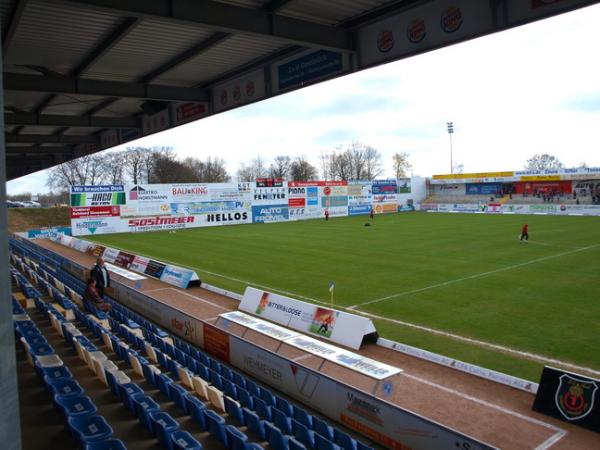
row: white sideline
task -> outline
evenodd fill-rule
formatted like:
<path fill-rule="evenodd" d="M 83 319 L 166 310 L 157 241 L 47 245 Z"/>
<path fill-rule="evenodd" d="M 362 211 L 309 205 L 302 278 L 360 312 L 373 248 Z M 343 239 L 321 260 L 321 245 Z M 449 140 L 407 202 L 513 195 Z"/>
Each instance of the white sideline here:
<path fill-rule="evenodd" d="M 530 423 L 555 431 L 555 434 L 535 448 L 535 450 L 542 450 L 548 448 L 557 442 L 567 434 L 567 431 L 537 419 L 522 414 L 499 405 L 494 404 L 476 397 L 474 397 L 459 391 L 404 372 L 403 371 L 400 375 L 435 388 L 484 406 L 488 407 L 502 413 L 513 416 Z"/>
<path fill-rule="evenodd" d="M 484 272 L 443 282 L 417 289 L 402 292 L 388 296 L 350 306 L 348 309 L 353 310 L 359 307 L 384 301 L 433 289 L 446 286 L 468 280 L 475 279 L 501 272 L 510 270 L 548 260 L 600 247 L 600 244 L 596 244 L 584 247 L 540 258 L 535 259 L 489 271 Z"/>

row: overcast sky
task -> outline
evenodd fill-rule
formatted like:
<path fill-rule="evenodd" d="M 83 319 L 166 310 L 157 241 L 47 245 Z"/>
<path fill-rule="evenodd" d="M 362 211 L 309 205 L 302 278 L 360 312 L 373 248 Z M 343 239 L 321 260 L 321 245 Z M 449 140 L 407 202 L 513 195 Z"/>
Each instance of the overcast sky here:
<path fill-rule="evenodd" d="M 336 79 L 144 138 L 131 145 L 152 146 L 173 146 L 179 156 L 218 156 L 226 159 L 229 173 L 233 175 L 241 163 L 259 156 L 268 161 L 278 155 L 305 156 L 317 166 L 319 153 L 358 140 L 375 147 L 383 154 L 384 176 L 392 176 L 392 155 L 397 152 L 409 152 L 414 175 L 426 176 L 450 172 L 449 144 L 446 123 L 452 121 L 455 127 L 453 142 L 455 163 L 463 163 L 465 172 L 519 170 L 528 158 L 537 152 L 555 154 L 566 166 L 576 166 L 585 161 L 590 166 L 600 166 L 600 59 L 597 55 L 600 45 L 600 4 L 546 20 Z M 8 193 L 45 192 L 46 173 L 42 171 L 8 183 Z"/>

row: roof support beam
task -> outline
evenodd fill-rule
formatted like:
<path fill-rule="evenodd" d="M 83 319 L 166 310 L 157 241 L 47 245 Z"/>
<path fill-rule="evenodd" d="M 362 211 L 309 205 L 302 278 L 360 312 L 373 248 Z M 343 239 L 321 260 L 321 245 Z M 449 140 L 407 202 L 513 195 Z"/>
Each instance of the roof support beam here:
<path fill-rule="evenodd" d="M 271 13 L 275 13 L 281 9 L 285 6 L 293 1 L 294 0 L 273 0 L 267 4 L 264 8 L 267 12 Z"/>
<path fill-rule="evenodd" d="M 232 34 L 221 32 L 217 32 L 206 39 L 201 41 L 187 50 L 176 56 L 162 65 L 158 67 L 144 76 L 141 81 L 148 83 L 162 75 L 177 66 L 197 56 L 218 44 L 229 38 Z"/>
<path fill-rule="evenodd" d="M 73 150 L 72 146 L 41 146 L 36 144 L 32 146 L 7 146 L 6 151 L 7 155 L 18 155 L 21 157 L 26 154 L 36 155 L 51 155 L 43 158 L 54 159 L 54 155 L 72 152 Z M 18 162 L 15 156 L 15 161 L 13 162 Z M 26 164 L 26 161 L 23 162 Z"/>
<path fill-rule="evenodd" d="M 209 92 L 201 89 L 170 86 L 152 85 L 141 83 L 132 83 L 84 79 L 80 79 L 73 77 L 49 76 L 42 76 L 4 72 L 4 89 L 17 91 L 40 92 L 60 94 L 75 94 L 147 99 L 166 101 L 209 101 Z"/>
<path fill-rule="evenodd" d="M 109 128 L 113 127 L 120 128 L 138 128 L 138 124 L 136 118 L 95 117 L 87 115 L 76 116 L 56 115 L 38 115 L 34 113 L 18 113 L 14 114 L 5 114 L 5 124 L 10 125 L 41 125 L 50 126 L 73 127 L 104 127 Z"/>
<path fill-rule="evenodd" d="M 24 10 L 28 0 L 17 0 L 15 5 L 7 28 L 2 37 L 2 52 L 5 57 L 9 48 L 11 44 L 17 29 Z"/>
<path fill-rule="evenodd" d="M 69 2 L 93 8 L 99 8 L 136 16 L 199 24 L 230 33 L 237 33 L 261 35 L 285 40 L 291 43 L 312 47 L 319 47 L 347 51 L 354 51 L 350 33 L 344 29 L 283 16 L 270 13 L 263 10 L 247 8 L 210 0 L 121 0 L 117 2 L 110 0 L 66 0 Z"/>
<path fill-rule="evenodd" d="M 43 144 L 57 143 L 58 144 L 76 144 L 99 143 L 99 139 L 94 136 L 66 135 L 54 134 L 48 135 L 26 134 L 21 134 L 9 133 L 5 135 L 5 143 L 20 143 Z"/>

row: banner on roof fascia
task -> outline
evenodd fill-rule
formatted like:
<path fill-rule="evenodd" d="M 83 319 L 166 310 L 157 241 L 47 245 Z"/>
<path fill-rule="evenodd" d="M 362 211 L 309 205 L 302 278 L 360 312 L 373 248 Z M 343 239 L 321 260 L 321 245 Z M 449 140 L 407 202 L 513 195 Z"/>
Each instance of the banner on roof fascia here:
<path fill-rule="evenodd" d="M 419 6 L 407 9 L 395 15 L 361 28 L 358 32 L 359 66 L 362 68 L 400 59 L 469 38 L 495 31 L 494 24 L 493 11 L 488 2 L 483 1 L 475 2 L 468 0 L 456 0 L 449 3 L 440 1 L 428 2 Z"/>
<path fill-rule="evenodd" d="M 100 136 L 101 147 L 104 149 L 113 147 L 121 144 L 121 136 L 120 129 L 116 128 L 107 130 L 101 133 Z"/>
<path fill-rule="evenodd" d="M 145 135 L 153 134 L 171 127 L 170 114 L 169 108 L 165 108 L 165 109 L 161 111 L 151 115 L 147 114 L 142 115 L 141 119 L 142 127 L 142 133 L 145 137 Z"/>
<path fill-rule="evenodd" d="M 370 319 L 360 316 L 323 307 L 253 288 L 247 287 L 239 307 L 240 310 L 286 326 L 293 329 L 327 339 L 354 349 L 359 349 L 365 335 L 376 332 L 374 325 Z"/>
<path fill-rule="evenodd" d="M 303 86 L 303 85 L 330 78 L 348 71 L 349 69 L 349 54 L 327 50 L 310 50 L 301 54 L 290 57 L 272 66 L 273 91 L 278 92 Z"/>
<path fill-rule="evenodd" d="M 265 83 L 265 73 L 263 69 L 259 69 L 250 73 L 224 83 L 215 85 L 212 90 L 213 94 L 213 108 L 215 113 L 223 111 L 262 99 L 266 96 Z"/>
<path fill-rule="evenodd" d="M 596 2 L 583 0 L 532 0 L 528 1 L 516 0 L 506 0 L 506 12 L 508 24 L 512 26 L 520 25 L 527 22 L 569 11 L 575 7 L 585 6 Z"/>
<path fill-rule="evenodd" d="M 175 103 L 171 105 L 171 116 L 173 119 L 174 125 L 179 125 L 193 121 L 208 115 L 208 103 L 198 102 L 189 102 L 187 103 Z"/>

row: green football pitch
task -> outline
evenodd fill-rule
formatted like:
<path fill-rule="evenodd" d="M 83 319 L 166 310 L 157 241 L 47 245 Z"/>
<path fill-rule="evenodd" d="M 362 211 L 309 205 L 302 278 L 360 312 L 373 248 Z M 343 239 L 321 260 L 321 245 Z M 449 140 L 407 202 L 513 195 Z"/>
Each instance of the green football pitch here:
<path fill-rule="evenodd" d="M 329 284 L 334 281 L 334 305 L 370 314 L 383 337 L 536 381 L 544 362 L 538 356 L 600 371 L 600 218 L 577 217 L 414 213 L 379 215 L 372 221 L 363 216 L 284 223 L 230 226 L 163 232 L 93 236 L 92 241 L 195 269 L 204 282 L 240 293 L 249 285 L 308 301 L 330 303 Z M 518 237 L 522 224 L 528 222 L 530 233 L 529 244 L 520 243 Z"/>

